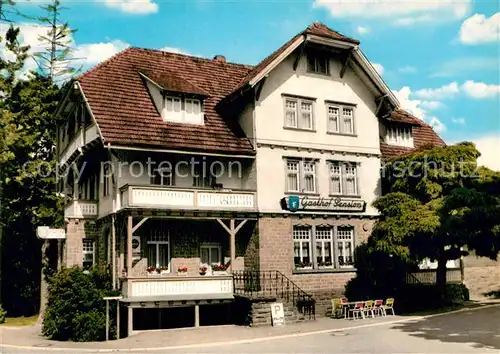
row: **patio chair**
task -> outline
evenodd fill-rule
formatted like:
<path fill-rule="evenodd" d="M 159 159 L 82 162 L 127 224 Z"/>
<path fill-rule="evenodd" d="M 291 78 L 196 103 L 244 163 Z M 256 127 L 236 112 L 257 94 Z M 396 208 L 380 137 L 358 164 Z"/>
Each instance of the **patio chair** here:
<path fill-rule="evenodd" d="M 395 315 L 393 305 L 394 307 L 394 298 L 389 298 L 387 299 L 386 300 L 384 307 L 383 305 L 384 312 L 386 315 L 388 310 L 391 311 L 392 315 Z"/>
<path fill-rule="evenodd" d="M 375 315 L 375 313 L 379 316 L 384 316 L 386 315 L 384 309 L 384 301 L 382 300 L 375 300 L 374 302 L 373 311 Z"/>
<path fill-rule="evenodd" d="M 338 298 L 336 298 L 331 300 L 332 308 L 332 317 L 337 318 L 341 317 L 344 313 L 344 307 L 342 303 L 342 299 Z"/>
<path fill-rule="evenodd" d="M 344 319 L 347 319 L 348 315 L 349 303 L 347 298 L 341 298 L 341 304 L 344 315 Z"/>
<path fill-rule="evenodd" d="M 364 314 L 365 314 L 368 316 L 370 313 L 373 319 L 375 317 L 374 312 L 374 301 L 372 300 L 366 300 L 364 306 Z"/>
<path fill-rule="evenodd" d="M 355 321 L 356 319 L 356 315 L 360 316 L 364 319 L 365 318 L 364 313 L 364 302 L 360 301 L 361 302 L 355 302 L 354 307 L 348 309 L 350 315 L 352 312 L 352 316 Z"/>

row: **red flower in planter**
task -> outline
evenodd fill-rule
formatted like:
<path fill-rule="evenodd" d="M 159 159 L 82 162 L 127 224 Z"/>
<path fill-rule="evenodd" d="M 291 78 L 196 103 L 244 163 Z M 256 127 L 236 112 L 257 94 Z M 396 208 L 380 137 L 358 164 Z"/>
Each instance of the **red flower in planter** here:
<path fill-rule="evenodd" d="M 219 265 L 216 264 L 212 265 L 213 272 L 214 271 L 226 271 L 228 267 L 225 265 Z"/>
<path fill-rule="evenodd" d="M 189 269 L 185 266 L 181 266 L 183 267 L 178 267 L 178 270 L 177 271 L 181 273 L 187 272 L 188 270 Z"/>
<path fill-rule="evenodd" d="M 203 266 L 199 268 L 200 272 L 203 273 L 207 273 L 205 272 L 209 269 L 205 266 Z"/>
<path fill-rule="evenodd" d="M 154 266 L 148 266 L 146 269 L 148 273 L 152 273 L 156 271 L 158 269 Z"/>

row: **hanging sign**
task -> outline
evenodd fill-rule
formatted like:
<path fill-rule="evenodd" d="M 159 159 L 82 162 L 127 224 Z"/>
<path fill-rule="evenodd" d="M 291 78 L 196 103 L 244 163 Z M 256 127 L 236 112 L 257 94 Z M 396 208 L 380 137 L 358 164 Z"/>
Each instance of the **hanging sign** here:
<path fill-rule="evenodd" d="M 338 197 L 325 198 L 323 197 L 297 196 L 290 196 L 282 199 L 281 204 L 282 208 L 293 212 L 300 211 L 308 211 L 353 212 L 364 212 L 366 208 L 366 202 L 362 199 Z"/>
<path fill-rule="evenodd" d="M 285 324 L 284 322 L 285 322 L 283 303 L 274 303 L 269 306 L 271 306 L 272 324 L 274 326 L 281 326 Z"/>
<path fill-rule="evenodd" d="M 38 238 L 43 239 L 64 239 L 66 238 L 66 234 L 64 229 L 58 229 L 50 228 L 47 226 L 39 226 L 37 229 L 37 234 Z"/>

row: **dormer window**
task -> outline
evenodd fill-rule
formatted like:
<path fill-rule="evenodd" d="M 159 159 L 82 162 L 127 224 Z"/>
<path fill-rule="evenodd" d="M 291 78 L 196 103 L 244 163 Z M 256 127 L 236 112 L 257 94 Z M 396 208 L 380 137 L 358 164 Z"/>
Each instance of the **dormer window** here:
<path fill-rule="evenodd" d="M 328 55 L 327 57 L 324 53 L 316 52 L 311 52 L 307 54 L 307 63 L 308 67 L 307 68 L 308 72 L 316 73 L 321 74 L 328 75 L 329 73 L 329 64 Z"/>
<path fill-rule="evenodd" d="M 172 96 L 166 96 L 165 99 L 164 108 L 162 114 L 163 119 L 168 122 L 173 122 L 195 124 L 203 124 L 204 120 L 201 101 L 199 99 L 191 98 L 184 98 Z"/>
<path fill-rule="evenodd" d="M 386 130 L 386 134 L 385 141 L 387 144 L 408 147 L 414 147 L 413 142 L 412 131 L 412 127 L 392 126 L 388 126 Z"/>

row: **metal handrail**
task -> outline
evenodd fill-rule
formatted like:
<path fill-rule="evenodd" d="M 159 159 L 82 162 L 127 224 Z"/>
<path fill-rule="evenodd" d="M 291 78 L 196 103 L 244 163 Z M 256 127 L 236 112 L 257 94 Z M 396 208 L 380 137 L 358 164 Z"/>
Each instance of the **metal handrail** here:
<path fill-rule="evenodd" d="M 245 271 L 233 271 L 233 290 L 236 295 L 242 295 L 251 298 L 257 298 L 271 296 L 279 298 L 286 302 L 292 302 L 301 314 L 310 318 L 315 318 L 315 301 L 312 296 L 308 294 L 290 279 L 278 270 L 266 271 L 243 270 Z"/>

